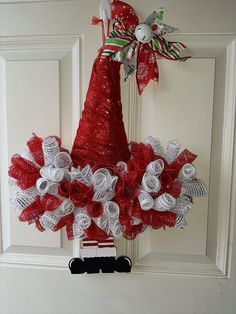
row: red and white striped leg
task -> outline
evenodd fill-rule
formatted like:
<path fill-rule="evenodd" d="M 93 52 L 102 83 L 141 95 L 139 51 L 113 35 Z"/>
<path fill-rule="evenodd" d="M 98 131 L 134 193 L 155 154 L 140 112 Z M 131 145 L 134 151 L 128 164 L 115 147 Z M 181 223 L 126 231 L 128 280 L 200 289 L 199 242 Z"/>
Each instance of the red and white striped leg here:
<path fill-rule="evenodd" d="M 86 239 L 81 241 L 80 256 L 82 258 L 102 257 L 116 257 L 117 253 L 117 249 L 114 245 L 114 237 L 110 237 L 100 242 L 96 240 Z"/>

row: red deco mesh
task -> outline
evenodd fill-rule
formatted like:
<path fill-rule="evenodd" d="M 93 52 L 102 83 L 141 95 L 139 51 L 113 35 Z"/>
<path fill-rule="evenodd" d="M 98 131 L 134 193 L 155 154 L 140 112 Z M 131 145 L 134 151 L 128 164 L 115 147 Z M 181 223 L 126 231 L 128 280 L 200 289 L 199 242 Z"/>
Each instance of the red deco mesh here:
<path fill-rule="evenodd" d="M 78 165 L 83 166 L 87 164 L 93 165 L 102 163 L 114 165 L 119 161 L 128 161 L 130 157 L 127 140 L 123 123 L 122 108 L 120 90 L 120 63 L 108 60 L 109 58 L 101 61 L 99 54 L 94 63 L 84 108 L 75 139 L 72 150 L 72 158 L 76 166 Z"/>

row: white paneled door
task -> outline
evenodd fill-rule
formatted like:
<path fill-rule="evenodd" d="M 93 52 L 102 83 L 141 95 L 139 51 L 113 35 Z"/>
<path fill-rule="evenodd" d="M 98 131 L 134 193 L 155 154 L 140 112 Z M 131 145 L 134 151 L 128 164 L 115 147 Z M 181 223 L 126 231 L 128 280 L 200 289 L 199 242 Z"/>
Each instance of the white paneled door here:
<path fill-rule="evenodd" d="M 149 135 L 159 137 L 165 145 L 171 139 L 179 139 L 184 147 L 198 154 L 197 164 L 198 176 L 204 179 L 208 187 L 208 197 L 195 201 L 192 213 L 188 217 L 188 225 L 184 230 L 148 231 L 133 242 L 122 240 L 117 242 L 119 255 L 126 254 L 133 260 L 133 272 L 128 274 L 71 275 L 67 267 L 69 259 L 78 254 L 79 242 L 68 242 L 64 231 L 57 233 L 40 233 L 32 227 L 18 221 L 14 210 L 10 209 L 7 171 L 11 155 L 24 150 L 24 145 L 33 132 L 40 136 L 57 135 L 61 137 L 66 148 L 71 148 L 86 94 L 93 61 L 101 44 L 101 27 L 91 25 L 91 17 L 99 15 L 100 0 L 57 0 L 53 1 L 23 0 L 0 0 L 0 176 L 1 180 L 0 235 L 0 314 L 7 314 L 109 314 L 113 313 L 182 314 L 236 314 L 236 225 L 235 218 L 236 196 L 235 131 L 236 41 L 236 1 L 152 0 L 129 0 L 142 20 L 150 13 L 162 5 L 166 10 L 166 22 L 181 29 L 169 38 L 187 43 L 191 57 L 186 63 L 159 61 L 160 81 L 158 87 L 151 83 L 140 98 L 137 93 L 135 80 L 122 84 L 123 111 L 127 134 L 130 140 L 142 141 Z"/>

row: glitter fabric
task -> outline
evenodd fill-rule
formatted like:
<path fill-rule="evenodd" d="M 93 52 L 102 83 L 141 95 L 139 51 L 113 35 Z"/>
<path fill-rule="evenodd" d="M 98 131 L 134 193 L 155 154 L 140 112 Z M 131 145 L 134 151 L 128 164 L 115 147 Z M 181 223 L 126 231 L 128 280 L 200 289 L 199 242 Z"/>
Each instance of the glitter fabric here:
<path fill-rule="evenodd" d="M 120 91 L 120 63 L 114 61 L 110 61 L 109 58 L 102 60 L 99 54 L 94 63 L 84 108 L 75 139 L 72 151 L 72 158 L 75 165 L 83 165 L 90 164 L 90 165 L 102 163 L 115 165 L 119 161 L 128 161 L 130 157 L 130 153 L 129 150 L 123 122 L 121 98 Z"/>

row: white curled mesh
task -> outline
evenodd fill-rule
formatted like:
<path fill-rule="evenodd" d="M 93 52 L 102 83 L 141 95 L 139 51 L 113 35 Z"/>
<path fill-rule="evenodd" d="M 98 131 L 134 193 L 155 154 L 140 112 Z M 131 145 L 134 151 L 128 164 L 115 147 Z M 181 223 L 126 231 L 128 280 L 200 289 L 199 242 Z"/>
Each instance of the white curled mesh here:
<path fill-rule="evenodd" d="M 40 195 L 43 195 L 49 192 L 51 184 L 52 186 L 53 184 L 54 183 L 44 178 L 39 178 L 36 183 L 36 186 L 38 191 Z"/>
<path fill-rule="evenodd" d="M 91 223 L 91 218 L 89 217 L 85 208 L 81 208 L 75 207 L 74 210 L 74 216 L 75 222 L 78 228 L 82 230 L 86 228 L 87 225 L 89 227 Z"/>
<path fill-rule="evenodd" d="M 185 219 L 184 215 L 180 214 L 177 214 L 176 219 L 176 228 L 182 228 L 180 229 L 184 228 L 185 225 L 187 225 L 187 223 Z"/>
<path fill-rule="evenodd" d="M 118 177 L 114 176 L 112 176 L 111 179 L 111 186 L 109 188 L 110 191 L 114 191 L 116 186 L 117 180 L 118 182 Z"/>
<path fill-rule="evenodd" d="M 187 195 L 193 196 L 196 197 L 202 197 L 206 195 L 207 193 L 207 189 L 205 184 L 202 180 L 198 179 L 194 179 L 196 180 L 183 182 L 184 193 Z"/>
<path fill-rule="evenodd" d="M 9 187 L 14 191 L 14 189 L 18 189 L 17 181 L 18 180 L 11 177 L 9 177 L 8 180 Z"/>
<path fill-rule="evenodd" d="M 74 222 L 72 226 L 73 236 L 74 239 L 81 239 L 81 240 L 85 238 L 86 236 L 83 229 L 80 228 L 77 222 Z"/>
<path fill-rule="evenodd" d="M 57 168 L 66 168 L 71 164 L 72 160 L 70 156 L 67 152 L 59 152 L 59 154 L 58 152 L 54 158 L 53 163 L 53 165 Z"/>
<path fill-rule="evenodd" d="M 56 168 L 52 165 L 50 165 L 46 167 L 42 167 L 40 170 L 40 173 L 42 177 L 51 181 L 58 182 L 62 181 L 64 177 L 64 169 L 60 169 Z"/>
<path fill-rule="evenodd" d="M 79 166 L 77 169 L 73 167 L 71 168 L 71 172 L 72 180 L 78 181 L 82 183 L 83 183 L 88 186 L 92 184 L 92 170 L 90 166 L 88 165 L 82 169 L 81 170 Z"/>
<path fill-rule="evenodd" d="M 60 148 L 59 147 L 58 142 L 55 137 L 49 137 L 45 139 L 42 144 L 42 148 L 44 157 L 44 165 L 47 166 L 53 163 L 53 161 L 56 155 L 60 152 Z"/>
<path fill-rule="evenodd" d="M 55 210 L 56 214 L 60 216 L 61 217 L 68 215 L 73 212 L 74 208 L 74 204 L 73 203 L 70 199 L 66 198 L 65 198 L 59 207 Z"/>
<path fill-rule="evenodd" d="M 43 213 L 43 215 L 39 218 L 40 223 L 45 230 L 50 230 L 57 225 L 57 224 L 60 220 L 60 216 L 53 212 L 52 212 L 47 211 Z"/>
<path fill-rule="evenodd" d="M 149 193 L 154 193 L 159 191 L 161 186 L 161 184 L 158 178 L 153 175 L 151 175 L 146 173 L 143 175 L 142 182 L 142 189 L 145 191 Z"/>
<path fill-rule="evenodd" d="M 116 165 L 119 171 L 123 173 L 126 173 L 128 170 L 127 163 L 123 162 L 124 161 L 119 161 Z"/>
<path fill-rule="evenodd" d="M 196 172 L 195 168 L 192 164 L 188 163 L 187 163 L 185 164 L 184 164 L 179 173 L 178 177 L 180 182 L 183 182 L 187 180 L 191 180 L 196 178 Z"/>
<path fill-rule="evenodd" d="M 95 191 L 94 195 L 93 196 L 93 201 L 105 203 L 104 202 L 110 201 L 115 195 L 115 192 L 111 191 L 99 192 L 101 191 Z"/>
<path fill-rule="evenodd" d="M 63 202 L 53 211 L 47 211 L 43 213 L 39 220 L 41 224 L 45 230 L 49 230 L 56 226 L 58 222 L 59 222 L 61 218 L 72 213 L 74 209 L 74 205 L 71 201 L 70 199 L 64 198 Z"/>
<path fill-rule="evenodd" d="M 157 155 L 163 157 L 165 156 L 164 151 L 161 143 L 159 139 L 151 136 L 149 136 L 145 139 L 144 143 L 151 146 L 156 156 Z"/>
<path fill-rule="evenodd" d="M 70 183 L 74 181 L 74 179 L 71 173 L 68 169 L 64 169 L 64 179 L 69 182 L 70 182 Z"/>
<path fill-rule="evenodd" d="M 123 228 L 121 224 L 117 221 L 111 226 L 111 231 L 112 235 L 116 238 L 118 238 L 122 237 L 123 233 Z"/>
<path fill-rule="evenodd" d="M 119 215 L 120 210 L 119 206 L 116 202 L 112 201 L 107 201 L 109 202 L 104 203 L 103 207 L 104 207 L 105 214 L 110 218 L 114 217 L 118 217 Z"/>
<path fill-rule="evenodd" d="M 94 187 L 94 189 L 102 192 L 108 190 L 110 187 L 111 189 L 111 177 L 110 172 L 106 169 L 105 168 L 101 168 L 94 172 L 93 177 L 92 175 L 92 180 Z"/>
<path fill-rule="evenodd" d="M 138 198 L 140 205 L 143 210 L 149 210 L 153 207 L 154 203 L 154 201 L 151 195 L 147 192 L 142 190 L 139 195 Z"/>
<path fill-rule="evenodd" d="M 184 195 L 180 195 L 176 200 L 176 204 L 175 205 L 171 210 L 177 213 L 182 214 L 186 214 L 190 212 L 193 204 L 192 203 L 188 196 Z"/>
<path fill-rule="evenodd" d="M 31 151 L 26 150 L 24 151 L 20 154 L 21 157 L 31 162 L 37 167 L 39 168 L 40 167 L 35 161 L 31 153 L 29 152 Z"/>
<path fill-rule="evenodd" d="M 56 196 L 60 199 L 62 199 L 60 195 L 59 193 L 58 195 L 58 183 L 51 182 L 49 190 L 48 194 L 49 193 Z"/>
<path fill-rule="evenodd" d="M 109 221 L 107 216 L 106 215 L 102 215 L 102 216 L 97 218 L 93 218 L 93 220 L 98 227 L 103 230 L 107 233 L 109 233 Z"/>
<path fill-rule="evenodd" d="M 31 188 L 25 190 L 17 189 L 15 191 L 10 199 L 11 204 L 16 210 L 21 211 L 25 209 L 33 203 L 36 199 L 37 194 L 37 190 L 35 187 L 31 187 Z"/>
<path fill-rule="evenodd" d="M 176 140 L 172 140 L 168 142 L 167 146 L 167 150 L 165 158 L 168 164 L 171 164 L 176 158 L 177 157 L 180 150 L 181 146 L 180 142 Z"/>
<path fill-rule="evenodd" d="M 154 209 L 158 211 L 165 211 L 169 210 L 174 207 L 176 203 L 176 199 L 171 195 L 168 193 L 164 193 L 159 196 L 159 197 L 154 200 Z"/>
<path fill-rule="evenodd" d="M 150 162 L 147 167 L 147 172 L 155 176 L 159 176 L 162 172 L 164 168 L 164 164 L 163 160 L 159 159 L 156 160 L 151 162 Z"/>

